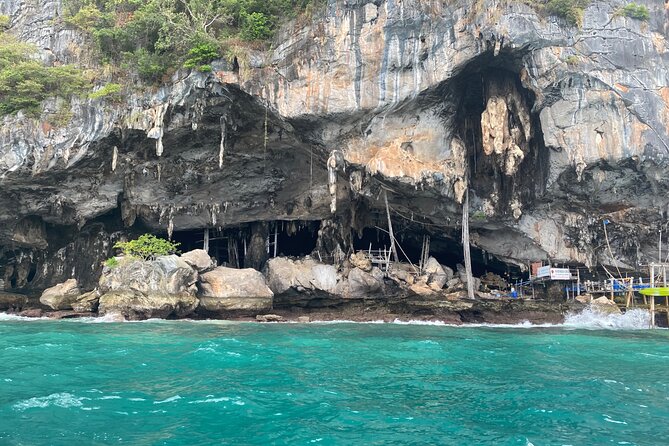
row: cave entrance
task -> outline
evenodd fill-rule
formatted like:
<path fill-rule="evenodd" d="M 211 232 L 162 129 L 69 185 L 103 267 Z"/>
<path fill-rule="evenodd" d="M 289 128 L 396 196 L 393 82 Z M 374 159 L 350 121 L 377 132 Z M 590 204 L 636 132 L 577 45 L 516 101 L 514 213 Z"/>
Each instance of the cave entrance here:
<path fill-rule="evenodd" d="M 178 231 L 174 232 L 172 239 L 176 242 L 180 243 L 179 250 L 182 252 L 186 252 L 196 249 L 205 249 L 211 257 L 215 259 L 218 265 L 238 268 L 243 264 L 246 252 L 246 244 L 250 236 L 250 232 L 247 226 L 241 227 L 217 229 L 219 228 L 207 228 L 184 231 Z"/>
<path fill-rule="evenodd" d="M 465 67 L 455 80 L 452 94 L 459 99 L 454 125 L 457 137 L 461 140 L 467 151 L 467 161 L 470 187 L 478 198 L 485 199 L 499 215 L 513 214 L 517 218 L 518 206 L 532 203 L 536 197 L 544 192 L 548 174 L 549 156 L 545 146 L 538 112 L 535 108 L 536 95 L 522 84 L 520 73 L 521 61 L 515 56 L 502 52 L 496 57 L 486 53 Z"/>
<path fill-rule="evenodd" d="M 252 223 L 237 227 L 225 228 L 206 228 L 183 231 L 175 231 L 172 238 L 176 242 L 180 243 L 179 250 L 185 252 L 195 249 L 207 249 L 210 256 L 216 259 L 218 265 L 239 268 L 244 264 L 252 233 Z M 311 254 L 316 246 L 320 221 L 274 221 L 265 226 L 263 232 L 266 248 L 267 257 L 282 256 L 288 256 L 299 257 Z"/>
<path fill-rule="evenodd" d="M 299 257 L 308 255 L 312 253 L 316 247 L 318 235 L 318 230 L 320 226 L 320 221 L 276 221 L 270 227 L 270 242 L 273 251 L 267 254 L 274 255 L 274 242 L 276 239 L 276 252 L 278 256 L 290 256 Z"/>

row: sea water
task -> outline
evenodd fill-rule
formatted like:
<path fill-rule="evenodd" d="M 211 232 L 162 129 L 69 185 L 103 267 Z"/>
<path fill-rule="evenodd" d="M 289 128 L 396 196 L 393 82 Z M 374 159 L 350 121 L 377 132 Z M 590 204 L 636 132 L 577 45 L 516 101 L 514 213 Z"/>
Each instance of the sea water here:
<path fill-rule="evenodd" d="M 391 324 L 271 324 L 171 321 L 153 321 L 138 323 L 96 323 L 89 321 L 53 321 L 0 317 L 0 445 L 214 445 L 218 444 L 375 445 L 387 444 L 508 445 L 666 445 L 669 441 L 669 330 L 583 329 L 583 319 L 558 327 L 467 327 Z"/>

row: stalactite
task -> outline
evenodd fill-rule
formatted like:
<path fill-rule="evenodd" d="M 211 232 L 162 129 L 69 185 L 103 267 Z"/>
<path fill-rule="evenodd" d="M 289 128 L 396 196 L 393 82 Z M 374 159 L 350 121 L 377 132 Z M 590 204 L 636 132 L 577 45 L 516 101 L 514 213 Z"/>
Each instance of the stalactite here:
<path fill-rule="evenodd" d="M 174 229 L 174 223 L 173 218 L 174 208 L 170 207 L 169 211 L 168 224 L 167 230 L 168 234 L 168 237 L 171 241 L 173 233 Z"/>
<path fill-rule="evenodd" d="M 111 169 L 113 173 L 116 169 L 118 156 L 118 150 L 117 146 L 114 146 L 113 149 L 111 165 Z"/>
<path fill-rule="evenodd" d="M 330 208 L 332 214 L 336 213 L 337 207 L 337 160 L 335 155 L 335 151 L 333 151 L 328 159 L 327 163 L 328 173 L 328 187 L 331 198 L 331 203 Z"/>
<path fill-rule="evenodd" d="M 168 108 L 168 104 L 161 104 L 154 109 L 153 114 L 154 112 L 153 127 L 148 130 L 147 135 L 148 138 L 156 139 L 156 155 L 160 157 L 163 153 L 164 148 L 163 143 L 164 125 L 163 123 L 165 114 Z"/>

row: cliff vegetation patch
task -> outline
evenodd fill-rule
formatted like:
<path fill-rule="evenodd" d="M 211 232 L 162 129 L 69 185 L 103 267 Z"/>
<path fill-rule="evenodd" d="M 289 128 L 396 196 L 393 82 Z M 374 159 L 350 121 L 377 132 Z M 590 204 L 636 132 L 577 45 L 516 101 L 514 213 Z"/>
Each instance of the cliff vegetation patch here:
<path fill-rule="evenodd" d="M 650 18 L 650 13 L 648 9 L 645 5 L 641 5 L 636 3 L 630 3 L 622 7 L 618 12 L 619 14 L 624 16 L 630 18 L 643 21 L 648 21 Z"/>
<path fill-rule="evenodd" d="M 120 66 L 127 71 L 134 72 L 147 81 L 156 82 L 180 66 L 206 71 L 211 71 L 209 63 L 229 52 L 228 48 L 234 43 L 245 42 L 263 43 L 270 39 L 281 22 L 310 12 L 325 0 L 72 0 L 65 0 L 65 22 L 90 34 L 97 45 L 102 61 Z"/>
<path fill-rule="evenodd" d="M 65 98 L 82 94 L 91 87 L 91 82 L 83 71 L 71 65 L 55 66 L 46 66 L 34 58 L 36 51 L 34 46 L 17 41 L 14 37 L 5 33 L 0 33 L 0 115 L 12 114 L 20 110 L 32 115 L 39 115 L 41 103 L 46 99 L 52 97 L 60 97 Z"/>

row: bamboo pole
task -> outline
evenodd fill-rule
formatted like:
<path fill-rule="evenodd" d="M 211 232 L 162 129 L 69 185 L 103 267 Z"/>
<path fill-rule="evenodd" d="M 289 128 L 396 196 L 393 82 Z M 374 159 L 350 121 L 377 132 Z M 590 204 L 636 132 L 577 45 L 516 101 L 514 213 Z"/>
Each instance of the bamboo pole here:
<path fill-rule="evenodd" d="M 273 257 L 276 257 L 277 255 L 278 241 L 278 226 L 275 222 L 274 240 L 273 255 Z"/>
<path fill-rule="evenodd" d="M 395 245 L 395 241 L 392 224 L 389 208 L 387 196 L 387 192 L 384 188 L 384 199 L 386 210 L 389 230 L 390 240 L 390 250 L 393 257 L 394 262 L 400 262 L 396 251 Z"/>
<path fill-rule="evenodd" d="M 655 296 L 651 295 L 650 298 L 650 328 L 654 328 L 655 326 Z"/>
<path fill-rule="evenodd" d="M 209 240 L 210 236 L 209 232 L 209 228 L 205 228 L 204 231 L 203 250 L 209 253 Z"/>
<path fill-rule="evenodd" d="M 472 276 L 469 228 L 469 194 L 468 189 L 465 192 L 462 214 L 462 238 L 463 252 L 467 282 L 467 291 L 469 299 L 474 299 L 473 279 Z"/>

